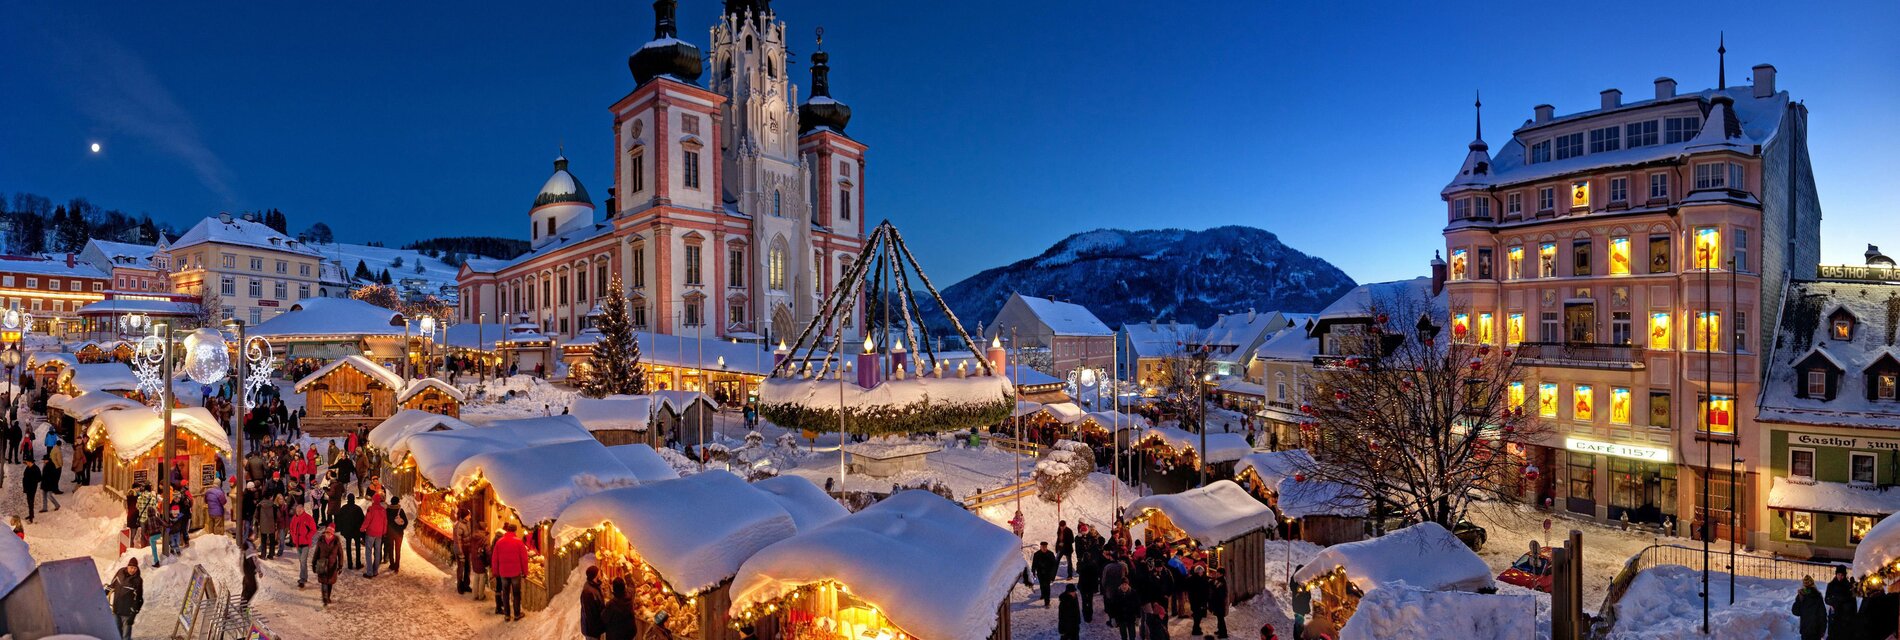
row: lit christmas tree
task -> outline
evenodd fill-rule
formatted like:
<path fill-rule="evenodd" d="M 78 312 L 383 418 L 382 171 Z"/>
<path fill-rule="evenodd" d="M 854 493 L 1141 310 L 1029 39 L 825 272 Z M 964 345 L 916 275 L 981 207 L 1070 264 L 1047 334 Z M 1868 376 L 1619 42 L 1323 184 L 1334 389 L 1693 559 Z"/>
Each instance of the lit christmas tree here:
<path fill-rule="evenodd" d="M 640 349 L 634 333 L 620 279 L 615 275 L 601 305 L 601 312 L 594 328 L 600 335 L 588 360 L 588 374 L 582 386 L 583 395 L 594 398 L 618 394 L 644 394 L 646 390 L 645 366 L 640 362 Z"/>

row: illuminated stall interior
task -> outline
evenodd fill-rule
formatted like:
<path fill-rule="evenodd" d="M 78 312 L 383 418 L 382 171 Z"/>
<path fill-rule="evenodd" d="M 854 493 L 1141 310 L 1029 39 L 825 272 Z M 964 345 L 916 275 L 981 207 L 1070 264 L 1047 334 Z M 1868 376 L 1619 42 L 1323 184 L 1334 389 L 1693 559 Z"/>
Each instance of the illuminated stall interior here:
<path fill-rule="evenodd" d="M 454 417 L 413 409 L 403 409 L 369 430 L 364 446 L 385 462 L 384 485 L 394 496 L 407 496 L 414 490 L 416 478 L 415 468 L 410 460 L 408 441 L 411 436 L 423 433 L 473 428 L 473 426 Z"/>
<path fill-rule="evenodd" d="M 1198 452 L 1203 436 L 1174 427 L 1147 427 L 1133 443 L 1133 448 L 1143 456 L 1143 480 L 1158 492 L 1177 492 L 1198 481 L 1201 465 L 1206 463 L 1209 479 L 1231 476 L 1233 464 L 1252 451 L 1243 434 L 1233 433 L 1211 433 L 1204 435 L 1208 453 L 1205 457 Z"/>
<path fill-rule="evenodd" d="M 1220 570 L 1228 582 L 1230 603 L 1237 603 L 1263 591 L 1266 585 L 1265 564 L 1265 543 L 1275 522 L 1273 511 L 1252 498 L 1235 482 L 1223 480 L 1177 494 L 1154 495 L 1137 499 L 1127 507 L 1132 534 L 1139 527 L 1139 537 L 1157 541 L 1181 552 L 1186 563 Z"/>
<path fill-rule="evenodd" d="M 1311 592 L 1311 619 L 1329 617 L 1343 625 L 1353 614 L 1364 594 L 1400 580 L 1412 587 L 1429 591 L 1453 591 L 1476 592 L 1494 587 L 1493 572 L 1483 560 L 1447 529 L 1435 523 L 1425 522 L 1394 531 L 1382 537 L 1326 547 L 1293 575 L 1297 587 Z"/>
<path fill-rule="evenodd" d="M 88 446 L 103 457 L 104 487 L 111 495 L 123 497 L 136 482 L 152 487 L 161 487 L 160 464 L 163 458 L 165 429 L 161 413 L 145 407 L 104 411 L 90 425 Z M 173 409 L 171 418 L 178 437 L 175 443 L 173 464 L 184 472 L 184 486 L 192 495 L 196 505 L 192 511 L 193 526 L 202 526 L 204 516 L 202 494 L 217 481 L 217 457 L 229 455 L 230 445 L 224 429 L 208 411 L 202 408 L 190 407 Z"/>
<path fill-rule="evenodd" d="M 330 362 L 305 376 L 294 385 L 294 390 L 305 395 L 305 416 L 302 422 L 305 431 L 317 436 L 336 436 L 355 428 L 375 425 L 396 412 L 396 392 L 404 387 L 403 379 L 394 372 L 362 355 L 350 355 Z"/>
<path fill-rule="evenodd" d="M 423 556 L 440 566 L 451 566 L 450 543 L 455 519 L 459 515 L 473 522 L 489 523 L 495 520 L 484 508 L 482 501 L 465 501 L 465 497 L 453 496 L 451 490 L 457 467 L 470 458 L 487 452 L 593 439 L 570 416 L 495 421 L 483 426 L 416 432 L 385 445 L 391 456 L 404 458 L 396 466 L 395 477 L 414 474 L 412 494 L 416 513 L 411 542 Z"/>

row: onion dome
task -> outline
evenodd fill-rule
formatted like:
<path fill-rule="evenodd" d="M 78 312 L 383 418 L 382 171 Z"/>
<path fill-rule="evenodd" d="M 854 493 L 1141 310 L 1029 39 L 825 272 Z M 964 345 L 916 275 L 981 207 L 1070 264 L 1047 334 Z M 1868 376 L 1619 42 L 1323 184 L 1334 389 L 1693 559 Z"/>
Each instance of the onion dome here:
<path fill-rule="evenodd" d="M 675 12 L 677 4 L 676 0 L 656 0 L 653 5 L 655 12 L 655 38 L 629 57 L 628 65 L 638 85 L 643 85 L 656 77 L 665 76 L 689 83 L 696 83 L 702 72 L 702 54 L 698 48 L 677 38 Z"/>
<path fill-rule="evenodd" d="M 563 155 L 554 160 L 554 172 L 537 195 L 533 206 L 537 207 L 557 203 L 582 203 L 591 206 L 591 199 L 579 180 L 567 170 L 568 161 Z"/>
<path fill-rule="evenodd" d="M 828 73 L 829 75 L 828 56 L 822 49 L 822 38 L 823 28 L 818 28 L 817 33 L 818 49 L 811 56 L 812 65 L 811 70 L 812 76 L 811 95 L 799 109 L 800 134 L 808 133 L 820 127 L 843 133 L 850 120 L 852 111 L 849 106 L 832 98 L 829 93 Z"/>

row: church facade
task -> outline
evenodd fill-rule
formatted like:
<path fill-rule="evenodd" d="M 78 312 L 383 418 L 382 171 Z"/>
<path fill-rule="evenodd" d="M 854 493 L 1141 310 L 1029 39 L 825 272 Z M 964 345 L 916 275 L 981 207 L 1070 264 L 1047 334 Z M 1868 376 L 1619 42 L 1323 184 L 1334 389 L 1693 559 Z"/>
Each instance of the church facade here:
<path fill-rule="evenodd" d="M 509 261 L 470 259 L 458 276 L 461 322 L 533 323 L 549 335 L 568 340 L 587 328 L 588 316 L 617 275 L 625 290 L 636 329 L 658 333 L 776 342 L 794 340 L 820 308 L 861 249 L 866 145 L 844 134 L 851 109 L 829 96 L 827 55 L 820 49 L 812 55 L 812 87 L 804 104 L 797 101 L 799 87 L 788 78 L 787 29 L 764 0 L 729 0 L 711 32 L 711 57 L 676 37 L 673 0 L 657 1 L 655 38 L 628 58 L 637 87 L 610 107 L 615 138 L 614 181 L 601 212 L 562 156 L 529 210 L 531 251 Z M 860 318 L 854 317 L 846 332 L 853 337 Z"/>

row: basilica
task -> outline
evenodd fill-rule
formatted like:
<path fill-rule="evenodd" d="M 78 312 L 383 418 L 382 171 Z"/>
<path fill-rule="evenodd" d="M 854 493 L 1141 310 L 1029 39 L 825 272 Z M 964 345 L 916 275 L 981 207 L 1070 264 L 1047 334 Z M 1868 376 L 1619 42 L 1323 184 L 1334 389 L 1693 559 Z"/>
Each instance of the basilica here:
<path fill-rule="evenodd" d="M 658 333 L 772 342 L 794 339 L 815 314 L 861 248 L 866 145 L 846 135 L 850 107 L 830 96 L 821 28 L 811 67 L 809 95 L 799 104 L 799 87 L 788 78 L 787 28 L 764 0 L 729 0 L 711 32 L 710 78 L 702 49 L 677 37 L 676 0 L 656 0 L 654 38 L 628 57 L 634 84 L 631 92 L 610 106 L 614 135 L 613 179 L 601 211 L 561 156 L 529 209 L 531 251 L 510 260 L 469 259 L 458 276 L 460 321 L 535 325 L 548 336 L 567 341 L 587 328 L 589 314 L 617 275 L 625 289 L 636 329 Z"/>

